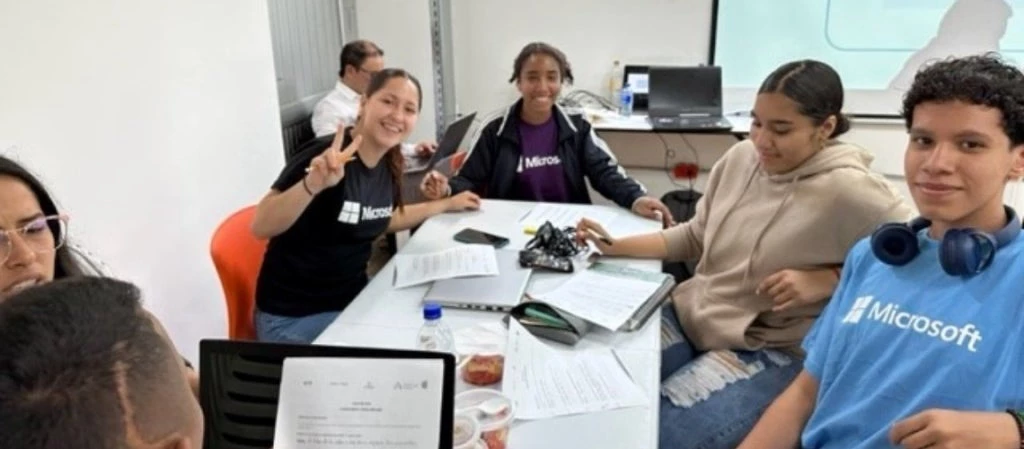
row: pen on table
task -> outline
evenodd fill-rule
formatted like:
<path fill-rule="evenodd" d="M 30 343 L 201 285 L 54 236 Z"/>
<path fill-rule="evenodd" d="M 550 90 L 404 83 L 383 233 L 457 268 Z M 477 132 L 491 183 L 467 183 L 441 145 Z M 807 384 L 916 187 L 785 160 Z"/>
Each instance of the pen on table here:
<path fill-rule="evenodd" d="M 601 235 L 596 232 L 595 230 L 588 228 L 587 231 L 593 236 L 602 242 L 607 245 L 612 245 L 613 243 L 609 238 Z"/>

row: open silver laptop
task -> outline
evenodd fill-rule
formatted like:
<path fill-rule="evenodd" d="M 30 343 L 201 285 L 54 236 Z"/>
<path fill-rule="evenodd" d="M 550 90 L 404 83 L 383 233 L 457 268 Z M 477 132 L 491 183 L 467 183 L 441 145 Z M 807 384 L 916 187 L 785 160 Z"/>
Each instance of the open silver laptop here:
<path fill-rule="evenodd" d="M 480 276 L 449 279 L 435 281 L 424 296 L 423 301 L 437 303 L 444 307 L 507 312 L 520 303 L 525 293 L 532 270 L 520 267 L 517 250 L 496 250 L 499 272 L 498 276 Z"/>

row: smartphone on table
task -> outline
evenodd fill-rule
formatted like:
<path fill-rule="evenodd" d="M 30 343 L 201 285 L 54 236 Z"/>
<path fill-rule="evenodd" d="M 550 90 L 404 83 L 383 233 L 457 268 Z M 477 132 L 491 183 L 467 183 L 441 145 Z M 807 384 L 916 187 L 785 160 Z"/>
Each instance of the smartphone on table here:
<path fill-rule="evenodd" d="M 488 244 L 493 246 L 496 248 L 501 248 L 509 244 L 509 239 L 508 238 L 496 235 L 470 228 L 466 228 L 455 234 L 454 239 L 459 242 L 474 244 Z"/>

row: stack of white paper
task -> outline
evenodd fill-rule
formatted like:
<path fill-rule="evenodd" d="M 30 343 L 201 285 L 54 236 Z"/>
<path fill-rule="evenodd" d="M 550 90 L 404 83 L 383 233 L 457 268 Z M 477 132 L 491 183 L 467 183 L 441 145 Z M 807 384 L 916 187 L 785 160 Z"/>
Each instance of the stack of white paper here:
<path fill-rule="evenodd" d="M 646 400 L 640 390 L 625 371 L 611 349 L 598 349 L 583 351 L 560 351 L 549 347 L 531 334 L 515 320 L 510 320 L 508 344 L 503 376 L 503 392 L 513 400 L 517 419 L 540 419 L 557 416 L 593 412 L 646 405 Z"/>
<path fill-rule="evenodd" d="M 659 282 L 643 279 L 608 274 L 588 269 L 575 275 L 556 289 L 542 294 L 532 294 L 533 297 L 581 318 L 613 331 L 620 329 L 661 286 Z"/>
<path fill-rule="evenodd" d="M 489 245 L 463 244 L 449 249 L 431 253 L 421 254 L 400 254 L 394 257 L 395 261 L 395 270 L 394 287 L 401 288 L 438 280 L 470 276 L 495 276 L 499 274 L 497 258 L 494 247 Z"/>

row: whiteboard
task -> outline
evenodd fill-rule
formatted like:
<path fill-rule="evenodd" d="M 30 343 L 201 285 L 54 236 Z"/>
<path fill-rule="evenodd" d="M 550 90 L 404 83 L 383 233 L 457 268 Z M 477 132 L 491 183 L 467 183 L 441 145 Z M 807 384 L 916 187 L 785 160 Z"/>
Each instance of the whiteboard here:
<path fill-rule="evenodd" d="M 1024 0 L 771 0 L 717 0 L 714 11 L 712 62 L 723 69 L 724 102 L 728 110 L 748 110 L 763 79 L 780 64 L 796 59 L 811 58 L 829 63 L 838 71 L 847 90 L 846 109 L 848 113 L 867 115 L 893 115 L 898 113 L 903 92 L 908 88 L 917 69 L 923 64 L 950 56 L 997 52 L 1016 64 L 1024 60 Z"/>

